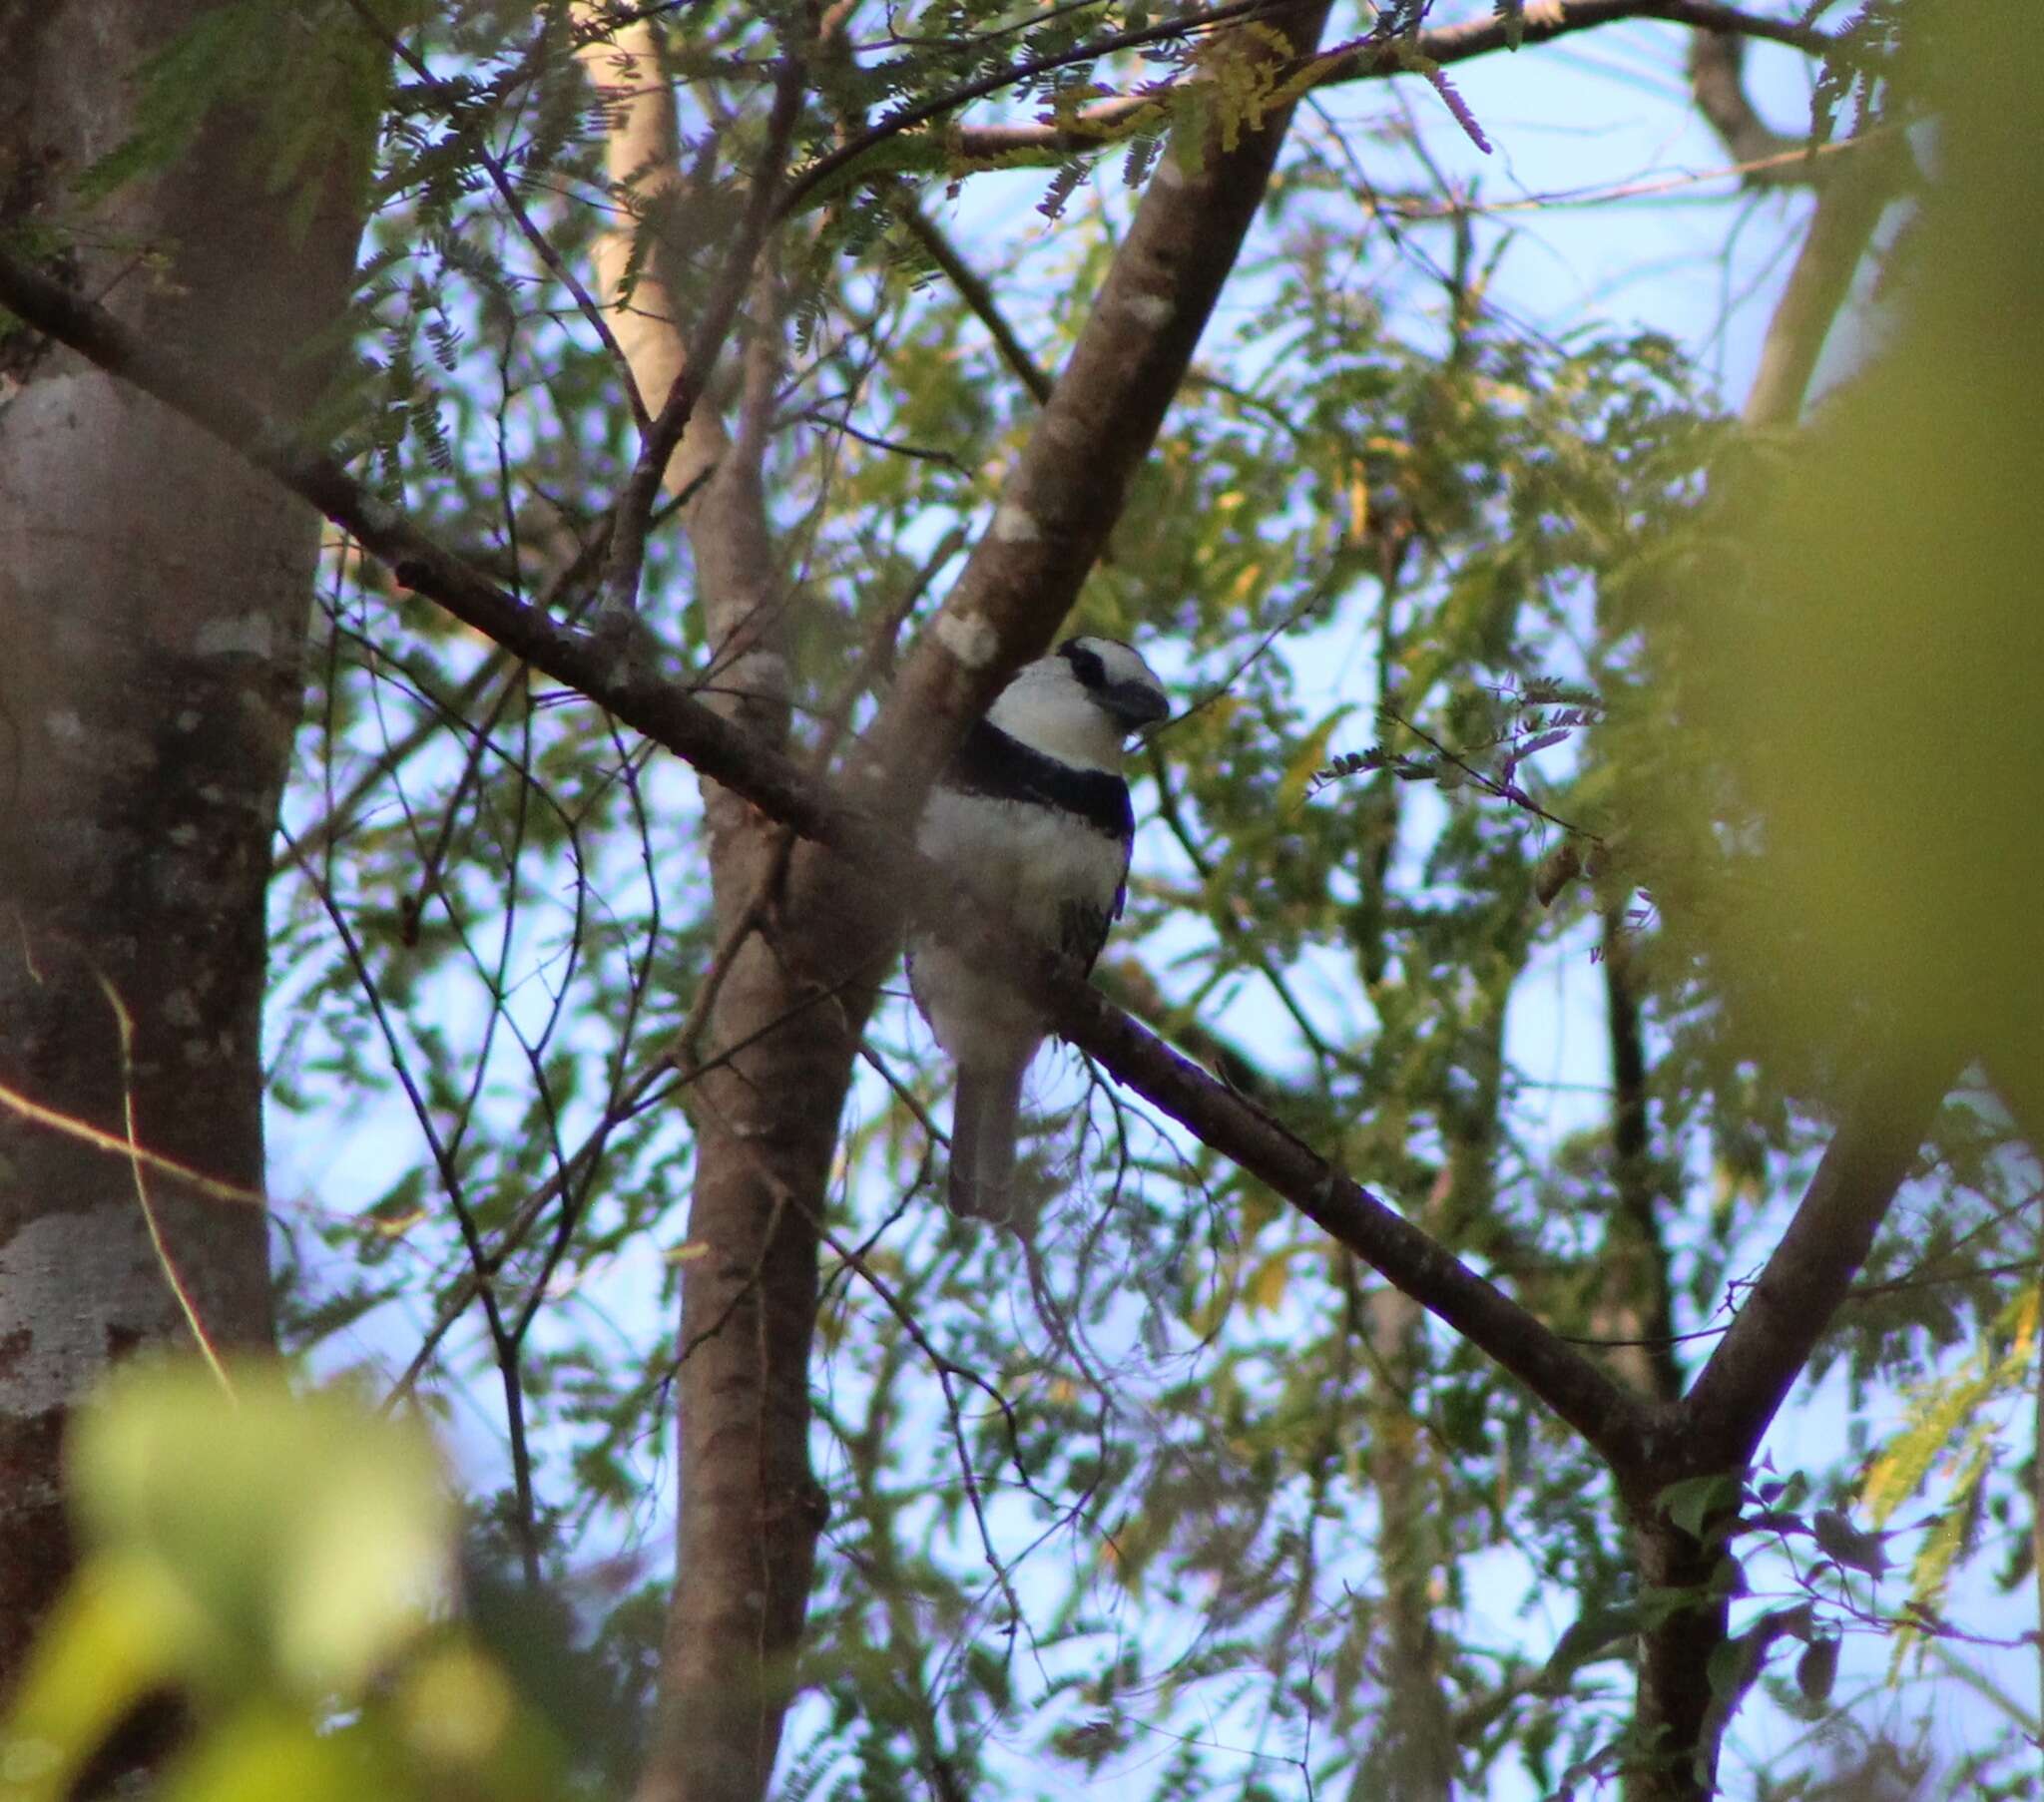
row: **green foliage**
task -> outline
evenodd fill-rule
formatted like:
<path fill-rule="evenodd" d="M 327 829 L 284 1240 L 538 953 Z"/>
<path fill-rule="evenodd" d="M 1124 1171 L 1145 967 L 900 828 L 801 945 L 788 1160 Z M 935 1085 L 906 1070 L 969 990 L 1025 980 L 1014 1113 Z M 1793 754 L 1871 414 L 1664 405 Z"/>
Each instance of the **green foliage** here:
<path fill-rule="evenodd" d="M 234 1366 L 231 1390 L 196 1364 L 130 1369 L 79 1421 L 71 1485 L 84 1561 L 48 1626 L 0 1731 L 0 1764 L 10 1802 L 60 1797 L 131 1709 L 167 1691 L 186 1705 L 192 1726 L 163 1775 L 164 1793 L 183 1802 L 234 1802 L 260 1795 L 418 1798 L 455 1794 L 523 1800 L 570 1794 L 558 1744 L 485 1643 L 441 1621 L 453 1573 L 455 1510 L 436 1456 L 416 1424 L 377 1416 L 358 1395 L 335 1389 L 295 1395 L 273 1368 Z"/>
<path fill-rule="evenodd" d="M 2017 1020 L 2010 897 L 2034 874 L 2032 624 L 2022 612 L 2029 367 L 1934 270 L 1896 372 L 1842 397 L 1801 449 L 1741 449 L 1706 378 L 1667 336 L 1609 324 L 1554 338 L 1524 323 L 1512 236 L 1437 183 L 1452 120 L 1412 126 L 1330 92 L 1318 100 L 1074 624 L 1140 638 L 1190 704 L 1141 762 L 1141 848 L 1110 977 L 1146 1014 L 1630 1383 L 1691 1376 L 1713 1341 L 1655 1344 L 1657 1292 L 1676 1331 L 1708 1335 L 1738 1303 L 1823 1142 L 1837 999 L 1896 961 L 1883 1005 Z M 1847 1632 L 1924 1631 L 1971 1554 L 2018 1537 L 2015 1477 L 1987 1448 L 2031 1346 L 2009 1306 L 2035 1265 L 2006 1120 L 1962 1104 L 1823 1356 L 1862 1427 L 1914 1383 L 1918 1409 L 1872 1461 L 1858 1527 L 1843 1469 L 1681 1485 L 1661 1506 L 1727 1554 L 1706 1592 L 1640 1590 L 1604 1472 L 1550 1417 L 1243 1174 L 1151 1121 L 1067 1057 L 1039 1074 L 1029 1147 L 1046 1205 L 1035 1242 L 967 1232 L 932 1199 L 943 1074 L 898 997 L 876 1015 L 836 1168 L 815 1362 L 815 1460 L 831 1505 L 780 1786 L 815 1797 L 1061 1791 L 1082 1778 L 1161 1798 L 1360 1781 L 1388 1718 L 1436 1704 L 1456 1722 L 1463 1783 L 1588 1792 L 1628 1757 L 1623 1663 L 1642 1624 L 1729 1597 L 1738 1629 L 1712 1672 L 1724 1708 L 1768 1685 L 1824 1709 Z M 203 1729 L 175 1780 L 203 1798 L 288 1781 L 306 1794 L 620 1792 L 658 1633 L 676 1275 L 690 1259 L 700 1013 L 725 925 L 708 905 L 709 833 L 692 779 L 330 546 L 272 911 L 271 1072 L 283 1142 L 316 1148 L 278 1180 L 291 1349 L 415 1376 L 423 1405 L 498 1428 L 465 1630 L 427 1618 L 453 1527 L 424 1453 L 325 1397 L 299 1406 L 246 1378 L 240 1416 L 167 1389 L 89 1456 L 89 1492 L 130 1612 L 67 1614 L 36 1697 L 73 1762 L 146 1681 L 193 1685 Z M 803 195 L 704 403 L 739 421 L 746 355 L 801 755 L 856 733 L 990 509 L 1038 410 L 894 203 L 914 193 L 1042 367 L 1060 363 L 1174 126 L 1224 144 L 1286 97 L 1239 55 L 1186 35 L 1092 55 L 1159 22 L 1155 8 L 936 2 L 864 21 L 795 127 L 796 179 L 868 129 L 903 127 Z M 568 621 L 590 606 L 633 444 L 616 367 L 501 199 L 489 163 L 581 279 L 611 197 L 565 11 L 464 3 L 404 23 L 416 55 L 385 92 L 350 368 L 317 423 L 442 536 Z M 667 20 L 692 184 L 673 295 L 695 318 L 758 156 L 784 9 L 706 3 Z M 1000 116 L 1070 122 L 1104 90 L 1172 83 L 1090 150 L 1016 153 L 1048 176 L 979 168 L 951 148 L 946 97 L 1015 71 Z M 673 508 L 649 540 L 645 616 L 678 670 L 714 682 L 692 551 Z M 239 38 L 215 60 L 178 48 L 137 171 L 258 80 Z M 1906 1558 L 1917 1612 L 1878 1605 L 1883 1548 L 1940 1482 L 1937 1524 Z M 1611 1073 L 1632 1000 L 1646 1150 L 1623 1148 Z M 2027 317 L 2032 238 L 2005 232 L 1981 300 Z M 220 1482 L 165 1496 L 161 1448 L 206 1433 Z M 322 1486 L 376 1528 L 333 1547 Z M 1708 487 L 1747 505 L 1729 548 Z"/>
<path fill-rule="evenodd" d="M 2005 8 L 1934 8 L 1917 59 L 1947 122 L 1939 182 L 1906 253 L 1906 320 L 1879 365 L 1831 403 L 1801 441 L 1771 456 L 1739 484 L 1741 518 L 1720 579 L 1700 591 L 1694 644 L 1705 676 L 1686 689 L 1762 825 L 1759 856 L 1741 862 L 1739 906 L 1725 908 L 1720 941 L 1761 1032 L 1793 1050 L 1863 1022 L 1908 1043 L 1952 1044 L 1987 1060 L 2019 1108 L 2044 1091 L 2034 1025 L 2044 1008 L 2032 946 L 2044 832 L 2034 800 L 2044 769 L 2030 671 L 2044 658 L 2044 624 L 2026 593 L 2040 551 L 2030 499 L 2044 475 L 2034 428 L 2044 391 L 2035 362 L 2015 349 L 2035 330 L 2044 252 L 2006 221 L 2044 199 L 2027 159 L 2014 156 L 2016 121 L 2044 71 L 2036 37 Z M 1784 969 L 1783 944 L 1802 949 Z"/>
<path fill-rule="evenodd" d="M 1719 1524 L 1722 1532 L 1722 1516 L 1737 1503 L 1743 1486 L 1735 1476 L 1713 1475 L 1685 1480 L 1672 1485 L 1657 1498 L 1658 1507 L 1676 1527 L 1693 1538 L 1703 1539 L 1709 1526 Z"/>
<path fill-rule="evenodd" d="M 301 232 L 322 199 L 319 188 L 335 168 L 355 166 L 379 123 L 386 80 L 384 49 L 363 30 L 363 11 L 331 0 L 312 6 L 284 6 L 276 0 L 226 0 L 203 11 L 136 73 L 139 87 L 133 132 L 77 178 L 71 199 L 81 208 L 92 208 L 130 183 L 169 170 L 215 117 L 247 138 L 249 156 L 274 191 L 296 190 L 292 228 Z M 402 6 L 385 2 L 377 8 L 380 29 L 396 32 L 410 23 Z"/>

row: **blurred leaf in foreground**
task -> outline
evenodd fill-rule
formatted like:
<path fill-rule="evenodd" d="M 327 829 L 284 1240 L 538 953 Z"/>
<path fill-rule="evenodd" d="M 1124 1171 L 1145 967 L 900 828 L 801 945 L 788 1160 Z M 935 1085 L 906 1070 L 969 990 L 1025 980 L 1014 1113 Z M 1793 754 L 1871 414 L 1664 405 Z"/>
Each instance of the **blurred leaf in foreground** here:
<path fill-rule="evenodd" d="M 144 1698 L 170 1689 L 188 1700 L 200 1729 L 175 1782 L 181 1797 L 253 1794 L 251 1771 L 263 1770 L 294 1794 L 342 1793 L 376 1736 L 353 1735 L 346 1747 L 320 1732 L 332 1711 L 355 1705 L 417 1640 L 448 1595 L 454 1512 L 431 1442 L 419 1427 L 379 1416 L 343 1390 L 292 1394 L 280 1368 L 239 1368 L 231 1395 L 205 1367 L 154 1364 L 124 1373 L 97 1407 L 80 1417 L 71 1454 L 74 1506 L 85 1559 L 72 1588 L 50 1621 L 0 1738 L 0 1794 L 15 1802 L 62 1794 L 114 1727 Z"/>
<path fill-rule="evenodd" d="M 1894 259 L 1904 284 L 1902 324 L 1868 371 L 1826 404 L 1794 445 L 1738 479 L 1736 576 L 1702 596 L 1695 624 L 1705 659 L 1697 710 L 1759 814 L 1754 882 L 1719 931 L 1765 1028 L 1790 1043 L 1866 1021 L 1916 1043 L 1948 1041 L 1987 1059 L 1999 1088 L 2026 1112 L 2044 1098 L 2044 961 L 2038 955 L 2044 903 L 2044 607 L 2039 606 L 2044 530 L 2044 174 L 2027 140 L 2044 79 L 2044 35 L 2011 4 L 1947 4 L 1927 9 L 1912 76 L 1939 118 L 1934 137 L 1918 138 L 1932 182 Z"/>

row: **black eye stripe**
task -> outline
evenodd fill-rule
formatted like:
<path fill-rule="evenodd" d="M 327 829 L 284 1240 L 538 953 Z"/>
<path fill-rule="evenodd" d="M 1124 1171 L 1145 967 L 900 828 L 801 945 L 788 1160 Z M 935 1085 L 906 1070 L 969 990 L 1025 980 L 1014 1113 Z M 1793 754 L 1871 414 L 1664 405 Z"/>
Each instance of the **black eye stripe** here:
<path fill-rule="evenodd" d="M 1058 651 L 1069 663 L 1077 679 L 1085 686 L 1092 688 L 1103 687 L 1107 681 L 1104 664 L 1099 654 L 1074 641 L 1067 641 Z"/>

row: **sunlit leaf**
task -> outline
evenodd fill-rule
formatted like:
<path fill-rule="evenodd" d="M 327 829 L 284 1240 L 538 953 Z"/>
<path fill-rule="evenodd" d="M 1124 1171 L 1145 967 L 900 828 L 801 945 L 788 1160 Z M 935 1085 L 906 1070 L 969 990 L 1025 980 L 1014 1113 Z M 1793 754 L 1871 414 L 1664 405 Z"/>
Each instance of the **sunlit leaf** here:
<path fill-rule="evenodd" d="M 181 1651 L 194 1681 L 230 1681 L 251 1662 L 279 1669 L 310 1692 L 352 1688 L 417 1630 L 447 1581 L 453 1512 L 432 1448 L 415 1425 L 374 1415 L 354 1396 L 333 1390 L 294 1394 L 278 1371 L 255 1365 L 240 1369 L 231 1397 L 205 1372 L 185 1366 L 152 1366 L 129 1372 L 81 1422 L 72 1457 L 83 1536 L 100 1572 L 114 1572 L 121 1593 L 153 1597 L 151 1611 L 186 1621 Z"/>

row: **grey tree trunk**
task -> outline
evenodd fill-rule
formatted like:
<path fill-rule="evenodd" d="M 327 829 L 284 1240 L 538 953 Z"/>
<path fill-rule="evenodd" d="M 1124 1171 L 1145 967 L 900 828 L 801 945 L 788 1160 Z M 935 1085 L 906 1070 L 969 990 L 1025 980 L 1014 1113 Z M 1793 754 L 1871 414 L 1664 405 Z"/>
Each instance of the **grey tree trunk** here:
<path fill-rule="evenodd" d="M 685 1266 L 677 1408 L 680 1467 L 678 1566 L 654 1730 L 638 1802 L 758 1802 L 769 1783 L 797 1659 L 824 1499 L 808 1466 L 808 1361 L 814 1321 L 820 1221 L 852 1060 L 895 934 L 886 910 L 837 858 L 809 844 L 782 850 L 782 831 L 734 792 L 704 785 L 722 966 L 702 1048 L 714 1067 L 693 1090 L 698 1159 L 688 1234 L 703 1253 Z M 1231 151 L 1155 179 L 1032 440 L 1004 485 L 999 528 L 979 543 L 944 612 L 902 675 L 850 779 L 881 817 L 909 810 L 967 714 L 966 691 L 1046 647 L 1111 529 L 1262 198 L 1290 109 L 1275 109 Z M 665 478 L 671 492 L 695 495 L 685 513 L 725 707 L 776 744 L 787 736 L 786 606 L 775 588 L 751 431 L 729 443 L 710 409 L 699 405 Z M 641 394 L 654 409 L 686 364 L 688 329 L 664 272 L 660 228 L 677 174 L 671 103 L 651 35 L 629 24 L 583 52 L 593 82 L 610 91 L 607 154 L 614 184 L 655 230 L 644 274 L 612 325 Z M 1276 21 L 1298 49 L 1318 40 L 1325 0 L 1304 0 Z M 605 301 L 611 300 L 626 245 L 614 234 L 600 251 Z M 1249 54 L 1269 60 L 1284 53 L 1266 27 Z"/>
<path fill-rule="evenodd" d="M 260 1014 L 264 973 L 264 895 L 277 802 L 290 750 L 318 530 L 316 515 L 168 409 L 56 346 L 17 330 L 0 340 L 0 1080 L 18 1101 L 0 1109 L 0 1694 L 6 1691 L 73 1559 L 62 1503 L 60 1449 L 70 1411 L 122 1357 L 144 1346 L 262 1345 L 272 1334 L 265 1213 L 255 1198 L 227 1199 L 23 1112 L 22 1101 L 253 1193 L 262 1188 Z M 128 186 L 81 220 L 69 184 L 131 131 L 140 63 L 209 9 L 198 0 L 0 0 L 0 228 L 83 229 L 59 255 L 68 272 L 137 329 L 223 366 L 286 418 L 304 402 L 318 369 L 286 358 L 343 308 L 359 225 L 367 144 L 344 147 L 302 178 L 320 185 L 308 225 L 286 223 L 300 189 L 272 190 L 255 120 L 222 107 L 170 167 Z"/>
<path fill-rule="evenodd" d="M 1364 1327 L 1371 1345 L 1376 1391 L 1368 1410 L 1368 1454 L 1379 1514 L 1377 1548 L 1384 1616 L 1381 1657 L 1383 1702 L 1377 1733 L 1358 1769 L 1355 1795 L 1371 1794 L 1387 1802 L 1453 1802 L 1457 1746 L 1445 1678 L 1443 1646 L 1435 1625 L 1431 1583 L 1447 1550 L 1427 1497 L 1428 1479 L 1418 1456 L 1420 1435 L 1406 1388 L 1423 1366 L 1423 1309 L 1402 1292 L 1387 1285 L 1372 1290 L 1365 1303 Z"/>

